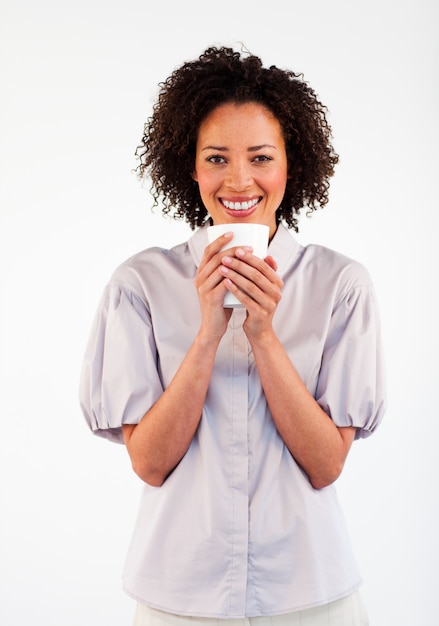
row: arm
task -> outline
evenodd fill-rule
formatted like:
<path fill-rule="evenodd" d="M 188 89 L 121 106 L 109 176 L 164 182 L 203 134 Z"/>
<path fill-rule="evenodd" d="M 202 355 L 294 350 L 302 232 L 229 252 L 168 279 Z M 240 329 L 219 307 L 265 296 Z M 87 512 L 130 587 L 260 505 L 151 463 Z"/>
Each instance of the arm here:
<path fill-rule="evenodd" d="M 218 341 L 208 341 L 201 332 L 196 338 L 170 385 L 137 425 L 123 425 L 124 440 L 129 453 L 134 470 L 142 480 L 154 486 L 160 486 L 185 454 L 196 431 L 200 419 L 218 344 Z"/>
<path fill-rule="evenodd" d="M 356 429 L 352 427 L 338 428 L 325 412 L 320 407 L 303 383 L 280 342 L 273 331 L 249 337 L 262 384 L 272 416 L 278 430 L 286 445 L 295 459 L 307 474 L 313 487 L 317 489 L 327 486 L 336 480 L 340 474 L 354 438 Z"/>
<path fill-rule="evenodd" d="M 276 335 L 272 326 L 272 319 L 281 296 L 282 282 L 275 272 L 276 267 L 273 259 L 269 258 L 263 262 L 244 251 L 237 251 L 235 258 L 227 257 L 222 261 L 225 266 L 221 271 L 226 278 L 226 285 L 246 306 L 248 313 L 244 328 L 253 351 L 255 361 L 264 391 L 272 416 L 280 435 L 293 456 L 306 473 L 313 487 L 318 489 L 333 483 L 340 474 L 355 435 L 355 427 L 338 428 L 318 404 L 303 383 Z"/>
<path fill-rule="evenodd" d="M 142 480 L 154 486 L 160 486 L 180 461 L 188 449 L 199 423 L 214 363 L 216 352 L 222 336 L 226 330 L 231 311 L 225 310 L 222 302 L 227 289 L 223 284 L 222 277 L 218 270 L 221 260 L 219 250 L 229 239 L 224 235 L 207 247 L 200 265 L 195 282 L 198 292 L 201 311 L 201 323 L 199 332 L 170 384 L 159 399 L 137 425 L 123 425 L 124 439 L 134 470 Z"/>

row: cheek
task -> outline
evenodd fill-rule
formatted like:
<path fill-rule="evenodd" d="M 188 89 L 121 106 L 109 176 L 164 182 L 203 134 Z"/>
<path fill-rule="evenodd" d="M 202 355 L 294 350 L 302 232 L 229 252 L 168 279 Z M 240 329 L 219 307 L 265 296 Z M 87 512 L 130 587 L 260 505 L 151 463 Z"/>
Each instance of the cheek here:
<path fill-rule="evenodd" d="M 270 185 L 273 191 L 280 193 L 278 194 L 283 197 L 285 191 L 287 180 L 287 170 L 283 171 L 280 171 L 272 175 L 270 182 Z"/>
<path fill-rule="evenodd" d="M 198 182 L 199 190 L 201 195 L 205 195 L 214 192 L 218 185 L 218 183 L 215 176 L 206 172 L 199 168 L 196 172 L 196 181 Z"/>

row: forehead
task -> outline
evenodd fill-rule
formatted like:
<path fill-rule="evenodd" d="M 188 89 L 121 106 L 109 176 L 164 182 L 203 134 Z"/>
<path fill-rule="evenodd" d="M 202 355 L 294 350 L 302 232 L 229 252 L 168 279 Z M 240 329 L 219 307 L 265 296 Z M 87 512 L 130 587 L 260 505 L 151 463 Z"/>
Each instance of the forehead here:
<path fill-rule="evenodd" d="M 228 103 L 222 104 L 217 107 L 204 118 L 200 125 L 198 135 L 199 140 L 213 136 L 222 136 L 231 139 L 241 139 L 245 137 L 251 138 L 256 136 L 263 135 L 274 137 L 278 140 L 282 140 L 282 133 L 280 123 L 270 110 L 258 103 L 252 102 L 245 103 Z"/>

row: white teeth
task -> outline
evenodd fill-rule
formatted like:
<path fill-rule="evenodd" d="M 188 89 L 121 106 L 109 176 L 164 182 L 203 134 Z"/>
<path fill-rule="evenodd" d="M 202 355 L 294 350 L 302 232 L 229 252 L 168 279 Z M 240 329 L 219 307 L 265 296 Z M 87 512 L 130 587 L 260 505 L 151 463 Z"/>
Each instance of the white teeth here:
<path fill-rule="evenodd" d="M 240 211 L 242 210 L 246 210 L 254 206 L 258 203 L 259 199 L 254 199 L 254 200 L 247 202 L 231 202 L 224 200 L 223 201 L 224 206 L 229 209 L 232 210 Z"/>

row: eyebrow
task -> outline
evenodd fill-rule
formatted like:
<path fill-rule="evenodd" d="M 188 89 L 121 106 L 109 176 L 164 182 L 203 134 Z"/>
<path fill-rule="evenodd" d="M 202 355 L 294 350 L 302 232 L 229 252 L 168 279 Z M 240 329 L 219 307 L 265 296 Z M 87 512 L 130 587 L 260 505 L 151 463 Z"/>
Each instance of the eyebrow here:
<path fill-rule="evenodd" d="M 269 144 L 261 144 L 263 145 L 253 146 L 248 148 L 247 151 L 250 152 L 256 152 L 262 150 L 260 149 L 269 148 L 277 149 L 276 146 Z M 229 149 L 227 147 L 223 146 L 215 146 L 211 145 L 213 146 L 207 146 L 201 149 L 203 150 L 201 151 L 208 150 L 225 151 L 226 153 Z"/>

